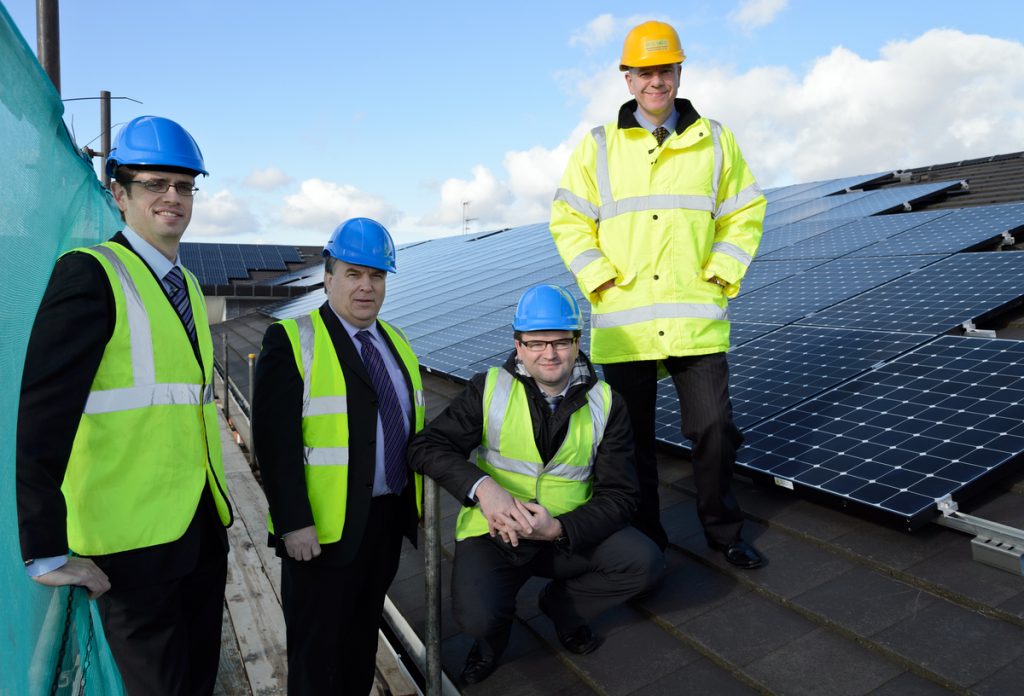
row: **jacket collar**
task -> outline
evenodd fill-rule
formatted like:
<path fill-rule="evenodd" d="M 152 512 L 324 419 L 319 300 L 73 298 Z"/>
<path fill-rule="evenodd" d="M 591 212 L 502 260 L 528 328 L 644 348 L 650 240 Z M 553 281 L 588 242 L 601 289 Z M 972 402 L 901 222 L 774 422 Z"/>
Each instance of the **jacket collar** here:
<path fill-rule="evenodd" d="M 674 102 L 676 111 L 679 116 L 676 124 L 675 133 L 680 134 L 701 117 L 688 99 L 675 98 Z M 642 128 L 634 113 L 639 106 L 635 99 L 627 102 L 620 107 L 617 122 L 618 129 Z"/>

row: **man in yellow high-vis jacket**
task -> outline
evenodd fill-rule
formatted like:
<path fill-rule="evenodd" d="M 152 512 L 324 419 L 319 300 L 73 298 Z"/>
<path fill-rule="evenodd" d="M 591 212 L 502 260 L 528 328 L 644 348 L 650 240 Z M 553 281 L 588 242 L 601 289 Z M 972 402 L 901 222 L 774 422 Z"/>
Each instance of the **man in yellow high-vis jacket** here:
<path fill-rule="evenodd" d="M 574 150 L 552 204 L 550 228 L 560 254 L 591 304 L 591 358 L 603 366 L 605 379 L 626 399 L 634 430 L 641 497 L 634 523 L 664 549 L 669 539 L 660 522 L 655 451 L 655 398 L 660 368 L 670 373 L 681 403 L 683 435 L 691 441 L 699 514 L 709 545 L 724 552 L 729 563 L 749 569 L 764 564 L 759 552 L 741 539 L 742 514 L 730 488 L 736 450 L 743 439 L 732 420 L 726 354 L 729 344 L 728 298 L 734 297 L 759 245 L 766 202 L 729 129 L 700 115 L 688 100 L 677 98 L 684 52 L 673 27 L 653 20 L 633 28 L 625 40 L 620 66 L 633 99 L 622 106 L 616 121 L 593 129 Z"/>
<path fill-rule="evenodd" d="M 664 569 L 664 560 L 656 545 L 628 523 L 638 497 L 629 420 L 621 399 L 598 377 L 578 345 L 582 321 L 577 302 L 567 290 L 551 284 L 529 288 L 519 300 L 513 324 L 515 348 L 504 365 L 475 376 L 462 394 L 411 443 L 410 460 L 414 469 L 434 478 L 463 504 L 456 526 L 456 545 L 452 584 L 453 608 L 457 623 L 475 640 L 460 677 L 466 685 L 481 681 L 492 673 L 508 641 L 518 589 L 533 575 L 552 579 L 539 597 L 540 609 L 553 620 L 559 641 L 570 652 L 586 655 L 602 643 L 587 623 L 602 612 L 649 588 Z M 466 460 L 475 449 L 476 464 Z"/>
<path fill-rule="evenodd" d="M 196 278 L 179 264 L 178 245 L 191 219 L 196 176 L 207 173 L 197 142 L 178 124 L 162 117 L 142 116 L 123 127 L 106 162 L 113 195 L 126 224 L 108 243 L 67 253 L 58 260 L 42 300 L 28 345 L 19 410 L 17 453 L 17 491 L 21 546 L 28 574 L 41 585 L 83 585 L 98 602 L 104 632 L 129 696 L 209 695 L 215 686 L 220 652 L 228 526 L 233 518 L 226 493 L 218 421 L 212 395 L 212 342 L 202 294 Z"/>
<path fill-rule="evenodd" d="M 418 362 L 402 332 L 377 318 L 384 300 L 387 275 L 396 271 L 395 247 L 389 232 L 379 222 L 357 217 L 338 225 L 324 249 L 326 303 L 306 315 L 269 326 L 256 367 L 254 390 L 254 443 L 270 508 L 270 543 L 282 560 L 282 599 L 287 635 L 289 696 L 367 695 L 372 688 L 378 632 L 386 592 L 397 571 L 403 535 L 415 545 L 418 520 L 422 507 L 422 478 L 407 470 L 406 451 L 409 440 L 423 425 L 425 409 Z"/>

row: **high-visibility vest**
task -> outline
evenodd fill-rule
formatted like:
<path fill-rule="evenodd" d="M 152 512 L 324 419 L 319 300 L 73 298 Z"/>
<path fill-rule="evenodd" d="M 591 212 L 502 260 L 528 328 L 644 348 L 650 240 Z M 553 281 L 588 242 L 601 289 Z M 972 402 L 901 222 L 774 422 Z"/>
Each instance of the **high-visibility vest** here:
<path fill-rule="evenodd" d="M 189 272 L 184 273 L 195 323 L 200 359 L 197 363 L 188 333 L 160 284 L 143 260 L 121 244 L 109 242 L 78 251 L 94 256 L 107 274 L 115 305 L 114 329 L 94 378 L 75 437 L 62 487 L 67 505 L 67 525 L 70 550 L 82 555 L 102 555 L 170 542 L 181 537 L 195 515 L 204 486 L 209 487 L 222 524 L 230 526 L 232 518 L 223 469 L 219 427 L 212 387 L 213 350 L 204 301 L 197 279 Z"/>
<path fill-rule="evenodd" d="M 544 506 L 553 517 L 573 510 L 590 500 L 592 491 L 593 465 L 599 445 L 603 437 L 611 404 L 611 388 L 601 380 L 587 392 L 587 406 L 576 410 L 570 417 L 566 436 L 558 450 L 547 464 L 543 462 L 535 441 L 527 394 L 524 385 L 503 368 L 491 367 L 487 374 L 483 395 L 483 441 L 477 452 L 477 466 L 514 497 L 522 501 L 534 501 Z M 456 523 L 456 540 L 488 534 L 487 523 L 480 506 L 462 507 Z"/>
<path fill-rule="evenodd" d="M 559 253 L 592 304 L 590 357 L 596 363 L 612 363 L 721 352 L 729 348 L 728 298 L 737 295 L 740 282 L 759 245 L 766 202 L 728 129 L 714 121 L 700 117 L 681 133 L 671 133 L 660 149 L 652 134 L 642 127 L 619 128 L 616 122 L 594 128 L 574 151 L 552 204 L 550 228 Z M 616 285 L 595 295 L 595 289 L 612 277 Z M 724 288 L 706 281 L 716 276 L 727 282 Z"/>
<path fill-rule="evenodd" d="M 337 542 L 342 538 L 346 514 L 349 462 L 349 434 L 346 382 L 330 335 L 317 309 L 309 314 L 278 322 L 286 331 L 294 353 L 298 373 L 303 378 L 302 428 L 306 487 L 319 543 Z M 378 320 L 395 347 L 413 386 L 414 432 L 422 430 L 425 420 L 425 406 L 422 382 L 417 359 L 411 347 L 400 331 Z M 414 478 L 417 513 L 422 516 L 423 477 L 417 473 Z M 268 529 L 274 534 L 273 520 L 268 517 Z"/>

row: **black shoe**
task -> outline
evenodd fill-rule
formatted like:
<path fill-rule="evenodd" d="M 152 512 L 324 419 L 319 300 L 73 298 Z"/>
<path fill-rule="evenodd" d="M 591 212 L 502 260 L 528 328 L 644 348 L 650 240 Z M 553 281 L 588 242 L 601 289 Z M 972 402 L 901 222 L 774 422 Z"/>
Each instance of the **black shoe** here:
<path fill-rule="evenodd" d="M 556 633 L 562 645 L 569 651 L 578 655 L 584 655 L 594 651 L 604 642 L 601 638 L 595 635 L 588 625 L 583 624 L 570 633 L 563 633 L 556 628 Z"/>
<path fill-rule="evenodd" d="M 555 624 L 555 632 L 561 644 L 569 651 L 575 654 L 580 655 L 591 653 L 603 643 L 603 639 L 595 635 L 588 625 L 582 624 L 568 632 L 561 631 L 554 619 L 548 605 L 547 594 L 547 585 L 541 592 L 538 598 L 539 609 Z"/>
<path fill-rule="evenodd" d="M 766 564 L 766 559 L 753 546 L 742 540 L 738 540 L 725 544 L 708 539 L 708 543 L 711 548 L 723 552 L 727 562 L 737 567 L 745 569 L 752 569 L 761 567 Z"/>
<path fill-rule="evenodd" d="M 485 657 L 481 655 L 478 645 L 474 643 L 466 658 L 464 666 L 460 676 L 463 683 L 469 685 L 481 682 L 487 678 L 495 669 L 497 665 L 497 657 Z"/>

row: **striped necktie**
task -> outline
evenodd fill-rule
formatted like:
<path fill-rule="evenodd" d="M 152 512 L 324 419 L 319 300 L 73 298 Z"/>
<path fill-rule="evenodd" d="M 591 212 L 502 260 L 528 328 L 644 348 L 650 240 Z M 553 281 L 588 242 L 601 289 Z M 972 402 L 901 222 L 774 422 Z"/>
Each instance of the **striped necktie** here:
<path fill-rule="evenodd" d="M 378 399 L 378 408 L 384 436 L 384 470 L 387 486 L 395 494 L 401 493 L 406 483 L 406 458 L 405 454 L 408 440 L 401 406 L 392 380 L 388 372 L 382 356 L 374 344 L 372 335 L 367 330 L 361 330 L 355 334 L 361 345 L 361 357 L 373 383 Z"/>
<path fill-rule="evenodd" d="M 556 411 L 564 396 L 560 395 L 551 396 L 549 395 L 544 395 L 544 397 L 547 402 L 550 412 L 553 413 Z"/>
<path fill-rule="evenodd" d="M 196 337 L 195 323 L 183 274 L 180 266 L 175 266 L 163 277 L 166 284 L 170 286 L 169 299 L 180 317 L 191 341 L 195 343 Z"/>
<path fill-rule="evenodd" d="M 654 129 L 653 134 L 656 139 L 659 147 L 669 135 L 668 130 L 662 126 L 658 126 L 658 127 Z"/>

